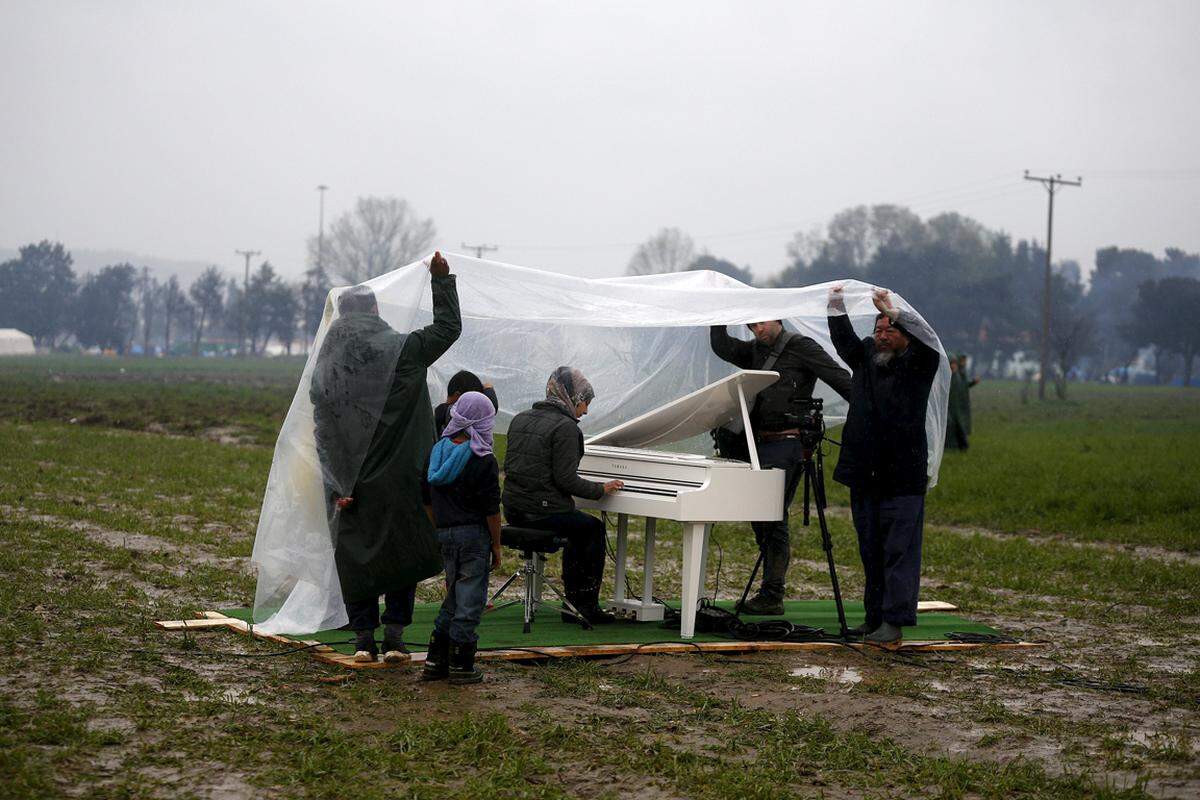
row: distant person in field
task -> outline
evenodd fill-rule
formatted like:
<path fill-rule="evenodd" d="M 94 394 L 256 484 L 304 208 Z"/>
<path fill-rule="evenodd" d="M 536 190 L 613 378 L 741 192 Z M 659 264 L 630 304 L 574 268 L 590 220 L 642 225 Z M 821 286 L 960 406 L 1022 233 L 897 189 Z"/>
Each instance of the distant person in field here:
<path fill-rule="evenodd" d="M 979 383 L 979 378 L 967 379 L 967 356 L 963 353 L 949 360 L 951 373 L 947 416 L 946 449 L 968 450 L 971 428 L 971 416 L 970 389 Z"/>
<path fill-rule="evenodd" d="M 447 385 L 447 400 L 435 407 L 434 412 L 435 428 L 439 436 L 448 424 L 450 417 L 450 409 L 464 392 L 476 392 L 484 394 L 492 403 L 494 409 L 498 411 L 498 399 L 495 391 L 490 383 L 483 383 L 479 377 L 472 372 L 464 370 L 456 373 L 451 377 Z"/>
<path fill-rule="evenodd" d="M 876 289 L 873 300 L 878 312 L 872 337 L 860 339 L 852 327 L 839 284 L 830 290 L 828 298 L 828 323 L 832 341 L 840 357 L 852 370 L 851 397 L 834 479 L 850 488 L 851 508 L 865 574 L 866 621 L 851 632 L 874 644 L 892 644 L 902 639 L 901 627 L 915 625 L 919 587 L 924 504 L 927 481 L 927 441 L 925 429 L 928 397 L 941 360 L 939 352 L 913 334 L 922 331 L 931 342 L 935 337 L 917 316 L 895 308 L 886 289 Z"/>
<path fill-rule="evenodd" d="M 423 680 L 449 679 L 452 684 L 478 683 L 483 675 L 473 666 L 478 638 L 476 631 L 487 600 L 489 570 L 499 567 L 501 556 L 501 534 L 499 466 L 492 450 L 495 409 L 490 398 L 476 391 L 462 392 L 449 410 L 449 422 L 431 451 L 422 480 L 422 493 L 426 511 L 435 526 L 444 564 L 447 592 L 434 626 L 422 675 Z"/>
<path fill-rule="evenodd" d="M 435 439 L 432 408 L 426 383 L 427 369 L 459 338 L 461 323 L 455 279 L 445 258 L 436 252 L 430 263 L 433 323 L 410 333 L 396 332 L 379 315 L 375 295 L 365 285 L 351 288 L 338 297 L 338 317 L 330 324 L 315 362 L 310 389 L 313 405 L 317 453 L 321 463 L 338 577 L 351 629 L 356 633 L 356 661 L 371 662 L 379 656 L 374 634 L 380 624 L 379 597 L 385 596 L 383 652 L 385 661 L 395 662 L 407 659 L 402 630 L 412 622 L 416 583 L 441 571 L 442 561 L 434 530 L 421 502 L 421 475 Z"/>
<path fill-rule="evenodd" d="M 964 353 L 959 353 L 957 358 L 958 364 L 958 370 L 966 382 L 968 390 L 972 389 L 981 382 L 981 378 L 977 377 L 973 378 L 969 377 L 968 363 L 968 356 Z M 966 396 L 965 409 L 965 413 L 966 431 L 969 436 L 972 432 L 972 405 L 970 392 L 968 391 Z"/>

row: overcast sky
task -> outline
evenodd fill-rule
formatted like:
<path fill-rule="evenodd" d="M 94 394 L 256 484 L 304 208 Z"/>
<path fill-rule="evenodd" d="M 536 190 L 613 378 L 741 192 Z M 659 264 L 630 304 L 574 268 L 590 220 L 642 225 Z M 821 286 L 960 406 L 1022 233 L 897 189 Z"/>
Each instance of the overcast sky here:
<path fill-rule="evenodd" d="M 1095 249 L 1112 243 L 1160 252 L 1169 245 L 1200 251 L 1200 2 L 709 3 L 441 2 L 430 3 L 200 2 L 0 2 L 0 248 L 51 237 L 73 248 L 116 249 L 240 267 L 234 248 L 260 249 L 286 276 L 299 276 L 318 215 L 317 183 L 328 184 L 327 221 L 365 194 L 401 195 L 437 223 L 439 247 L 461 252 L 461 242 L 499 244 L 498 260 L 589 276 L 621 274 L 637 244 L 664 226 L 679 226 L 714 254 L 752 267 L 759 280 L 785 266 L 787 241 L 850 205 L 896 201 L 925 216 L 954 209 L 1019 238 L 1045 238 L 1045 191 L 1020 179 L 1024 168 L 1084 176 L 1083 189 L 1063 189 L 1056 207 L 1055 255 L 1092 264 Z"/>

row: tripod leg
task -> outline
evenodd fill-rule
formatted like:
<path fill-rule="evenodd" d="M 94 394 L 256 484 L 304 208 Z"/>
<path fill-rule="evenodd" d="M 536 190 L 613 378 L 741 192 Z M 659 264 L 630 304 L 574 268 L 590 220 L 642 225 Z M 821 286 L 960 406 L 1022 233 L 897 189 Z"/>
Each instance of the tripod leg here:
<path fill-rule="evenodd" d="M 740 617 L 741 609 L 746 600 L 750 590 L 753 585 L 764 558 L 762 551 L 760 547 L 760 553 L 739 601 L 735 607 L 735 616 Z"/>
<path fill-rule="evenodd" d="M 811 459 L 805 462 L 805 473 L 806 489 L 810 481 L 812 485 L 823 548 L 825 550 L 840 628 L 840 635 L 843 640 L 849 640 L 849 632 L 845 616 L 844 607 L 834 561 L 832 541 L 829 531 L 825 514 L 825 496 L 822 483 L 823 473 L 817 472 L 817 464 Z"/>
<path fill-rule="evenodd" d="M 807 527 L 810 523 L 810 482 L 807 478 L 807 471 L 803 483 L 803 525 Z M 804 463 L 809 463 L 806 458 Z"/>

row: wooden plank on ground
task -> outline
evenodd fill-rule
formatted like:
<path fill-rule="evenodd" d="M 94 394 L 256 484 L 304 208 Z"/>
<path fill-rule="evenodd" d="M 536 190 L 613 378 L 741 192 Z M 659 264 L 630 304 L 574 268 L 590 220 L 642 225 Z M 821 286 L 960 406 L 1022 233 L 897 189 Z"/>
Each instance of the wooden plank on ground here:
<path fill-rule="evenodd" d="M 181 630 L 197 630 L 212 629 L 224 627 L 228 627 L 226 619 L 195 619 L 191 620 L 177 620 L 155 621 L 155 626 L 161 629 L 170 631 Z"/>
<path fill-rule="evenodd" d="M 959 610 L 957 606 L 947 602 L 930 600 L 932 601 L 918 601 L 917 608 L 917 612 L 946 612 Z"/>
<path fill-rule="evenodd" d="M 519 650 L 505 649 L 479 651 L 476 656 L 477 661 L 530 660 L 557 658 L 613 656 L 636 654 L 680 654 L 697 653 L 728 654 L 776 651 L 830 651 L 849 646 L 862 652 L 882 649 L 876 646 L 859 643 L 821 642 L 708 642 L 691 644 L 679 642 L 647 645 L 621 644 L 586 646 L 550 646 L 523 648 Z M 920 652 L 937 651 L 968 651 L 986 648 L 1018 649 L 1042 646 L 1038 643 L 1024 642 L 1005 644 L 983 644 L 937 641 L 923 642 L 904 642 L 898 647 L 881 648 L 892 651 Z M 352 669 L 378 669 L 418 665 L 424 662 L 426 653 L 412 653 L 409 661 L 396 664 L 386 664 L 380 660 L 373 663 L 356 663 L 352 655 L 333 653 L 314 653 L 314 657 L 323 662 Z"/>
<path fill-rule="evenodd" d="M 897 646 L 884 648 L 859 642 L 846 643 L 834 641 L 808 642 L 779 642 L 722 641 L 718 642 L 687 642 L 623 643 L 581 646 L 532 646 L 527 648 L 483 650 L 477 653 L 476 660 L 527 660 L 556 658 L 617 656 L 638 654 L 735 653 L 782 651 L 828 651 L 847 647 L 866 652 L 882 649 L 905 652 L 956 651 L 971 651 L 985 648 L 1022 649 L 1044 646 L 1038 642 L 986 643 L 940 641 L 906 641 Z M 353 655 L 344 654 L 313 640 L 297 640 L 278 635 L 262 633 L 244 621 L 215 612 L 203 612 L 198 620 L 164 621 L 154 623 L 165 630 L 210 629 L 224 627 L 265 640 L 294 647 L 298 645 L 320 645 L 311 648 L 312 657 L 323 663 L 354 669 L 384 669 L 420 665 L 426 660 L 426 653 L 413 653 L 405 663 L 389 664 L 380 660 L 364 663 L 356 662 Z M 940 604 L 951 607 L 921 610 L 954 610 L 950 604 Z M 925 601 L 935 605 L 939 601 Z"/>

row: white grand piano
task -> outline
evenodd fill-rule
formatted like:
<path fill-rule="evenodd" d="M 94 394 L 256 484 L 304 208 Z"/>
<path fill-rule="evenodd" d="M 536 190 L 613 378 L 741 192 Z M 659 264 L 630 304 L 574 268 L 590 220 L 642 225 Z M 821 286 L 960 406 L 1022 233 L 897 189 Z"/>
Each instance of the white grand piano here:
<path fill-rule="evenodd" d="M 760 468 L 749 421 L 749 410 L 756 395 L 779 378 L 777 372 L 743 370 L 586 440 L 578 474 L 584 479 L 601 482 L 617 479 L 624 482 L 624 488 L 599 500 L 575 498 L 577 506 L 617 514 L 615 593 L 608 609 L 632 614 L 639 620 L 663 620 L 664 607 L 652 600 L 656 519 L 667 519 L 683 522 L 681 637 L 689 640 L 694 634 L 696 612 L 702 594 L 709 537 L 713 523 L 724 521 L 765 521 L 782 519 L 785 473 L 781 470 Z M 684 440 L 739 419 L 746 434 L 751 463 L 648 449 Z M 626 562 L 628 554 L 628 516 L 645 516 L 643 599 L 626 598 Z"/>

